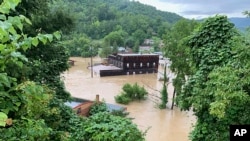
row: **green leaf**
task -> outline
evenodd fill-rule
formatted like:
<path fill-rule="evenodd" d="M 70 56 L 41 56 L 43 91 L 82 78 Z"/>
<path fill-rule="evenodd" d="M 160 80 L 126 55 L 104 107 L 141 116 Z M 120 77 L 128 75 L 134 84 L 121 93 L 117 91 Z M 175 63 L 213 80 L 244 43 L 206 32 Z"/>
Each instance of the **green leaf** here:
<path fill-rule="evenodd" d="M 33 38 L 32 41 L 32 45 L 36 46 L 40 43 L 39 42 L 38 38 Z"/>
<path fill-rule="evenodd" d="M 0 51 L 1 51 L 6 48 L 6 45 L 4 44 L 0 44 Z"/>
<path fill-rule="evenodd" d="M 19 16 L 21 19 L 22 20 L 23 20 L 27 23 L 31 25 L 32 25 L 32 23 L 28 18 L 23 15 L 19 15 Z"/>
<path fill-rule="evenodd" d="M 15 8 L 18 4 L 19 2 L 20 4 L 21 0 L 4 0 L 1 4 L 0 8 L 0 12 L 4 14 L 9 14 L 11 9 L 14 10 L 15 10 Z"/>
<path fill-rule="evenodd" d="M 8 77 L 6 73 L 0 73 L 0 85 L 4 84 L 4 86 L 10 87 L 10 82 Z"/>
<path fill-rule="evenodd" d="M 39 36 L 37 36 L 40 41 L 44 44 L 48 43 L 47 42 L 47 39 L 44 35 L 40 34 L 37 35 Z"/>
<path fill-rule="evenodd" d="M 13 35 L 17 34 L 16 33 L 16 31 L 13 26 L 9 28 L 9 32 Z"/>
<path fill-rule="evenodd" d="M 0 113 L 0 126 L 1 126 L 5 127 L 6 123 L 6 121 L 8 117 L 5 113 L 1 112 Z"/>
<path fill-rule="evenodd" d="M 53 41 L 53 35 L 49 34 L 45 34 L 44 36 L 51 42 Z"/>
<path fill-rule="evenodd" d="M 8 18 L 8 22 L 9 22 L 14 26 L 15 26 L 22 31 L 23 29 L 23 25 L 20 19 L 20 17 L 16 16 L 14 17 L 10 17 Z"/>
<path fill-rule="evenodd" d="M 61 37 L 61 33 L 58 31 L 54 32 L 53 34 L 56 38 L 57 39 L 59 40 Z"/>
<path fill-rule="evenodd" d="M 6 20 L 6 16 L 2 14 L 0 14 L 0 20 L 4 20 L 2 21 Z"/>

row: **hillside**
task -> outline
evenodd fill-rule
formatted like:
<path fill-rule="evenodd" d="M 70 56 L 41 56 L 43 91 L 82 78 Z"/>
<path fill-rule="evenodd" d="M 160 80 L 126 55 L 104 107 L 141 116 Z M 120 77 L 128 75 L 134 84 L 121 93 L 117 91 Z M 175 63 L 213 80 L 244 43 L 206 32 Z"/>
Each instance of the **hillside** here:
<path fill-rule="evenodd" d="M 53 6 L 60 7 L 63 11 L 67 11 L 75 20 L 75 25 L 74 29 L 70 31 L 67 35 L 64 35 L 64 43 L 69 50 L 71 56 L 81 56 L 88 57 L 92 54 L 93 55 L 97 55 L 98 49 L 102 49 L 102 53 L 101 53 L 103 57 L 112 52 L 116 52 L 118 47 L 125 47 L 134 48 L 134 52 L 138 52 L 139 45 L 143 43 L 144 39 L 153 38 L 158 42 L 162 37 L 171 27 L 174 24 L 179 20 L 184 18 L 174 13 L 159 11 L 154 7 L 137 2 L 126 0 L 63 0 L 61 1 L 54 2 Z M 90 47 L 91 45 L 94 49 L 92 53 L 90 53 Z M 110 46 L 114 46 L 111 52 Z"/>
<path fill-rule="evenodd" d="M 74 15 L 76 20 L 76 32 L 81 33 L 85 33 L 90 37 L 94 39 L 99 39 L 103 38 L 111 32 L 121 28 L 125 31 L 130 35 L 139 30 L 143 31 L 146 35 L 148 37 L 152 36 L 151 33 L 159 33 L 159 36 L 163 35 L 160 30 L 164 29 L 164 25 L 165 27 L 167 22 L 169 25 L 173 24 L 183 17 L 180 16 L 174 13 L 159 11 L 154 7 L 137 2 L 126 0 L 64 0 L 65 5 L 71 5 L 69 10 L 73 12 L 72 15 Z"/>
<path fill-rule="evenodd" d="M 249 27 L 250 27 L 250 18 L 241 18 L 235 17 L 237 18 L 229 18 L 230 21 L 236 25 L 234 26 L 241 30 L 243 30 Z"/>
<path fill-rule="evenodd" d="M 149 5 L 147 5 L 137 2 L 132 1 L 128 1 L 126 2 L 119 3 L 119 9 L 120 11 L 129 13 L 134 14 L 139 14 L 147 16 L 153 19 L 156 18 L 162 18 L 163 21 L 166 21 L 170 23 L 174 23 L 182 18 L 184 18 L 174 13 L 163 11 L 158 10 L 154 7 Z"/>

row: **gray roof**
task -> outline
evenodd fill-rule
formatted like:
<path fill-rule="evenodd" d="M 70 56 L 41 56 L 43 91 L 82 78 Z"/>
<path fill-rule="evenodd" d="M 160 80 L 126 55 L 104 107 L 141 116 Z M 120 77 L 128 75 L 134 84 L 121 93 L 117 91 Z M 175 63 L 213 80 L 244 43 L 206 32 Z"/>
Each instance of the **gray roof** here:
<path fill-rule="evenodd" d="M 157 54 L 117 54 L 120 56 L 160 56 Z"/>

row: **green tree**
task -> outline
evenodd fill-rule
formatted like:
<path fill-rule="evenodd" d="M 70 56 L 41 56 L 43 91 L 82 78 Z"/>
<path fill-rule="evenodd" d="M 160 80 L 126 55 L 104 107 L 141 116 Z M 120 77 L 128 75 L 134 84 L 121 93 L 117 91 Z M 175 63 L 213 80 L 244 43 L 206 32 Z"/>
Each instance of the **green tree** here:
<path fill-rule="evenodd" d="M 165 109 L 166 107 L 166 105 L 168 101 L 167 85 L 166 82 L 167 84 L 167 79 L 166 68 L 166 64 L 164 67 L 164 80 L 162 81 L 164 81 L 162 90 L 161 91 L 161 104 L 158 106 L 162 109 Z"/>
<path fill-rule="evenodd" d="M 104 41 L 107 42 L 109 42 L 112 46 L 115 42 L 118 46 L 124 46 L 124 40 L 127 36 L 127 33 L 125 31 L 121 30 L 117 31 L 114 31 L 110 33 L 106 36 L 104 37 Z"/>
<path fill-rule="evenodd" d="M 128 83 L 124 84 L 124 85 L 122 89 L 123 89 L 123 90 L 120 95 L 115 96 L 115 100 L 117 103 L 128 104 L 130 101 L 135 100 L 140 100 L 145 99 L 148 93 L 145 88 L 140 86 L 136 83 L 132 85 Z"/>
<path fill-rule="evenodd" d="M 104 42 L 104 43 L 101 49 L 100 56 L 100 57 L 104 58 L 102 57 L 107 58 L 108 56 L 108 55 L 112 54 L 112 49 L 110 45 L 110 42 Z"/>
<path fill-rule="evenodd" d="M 167 22 L 164 22 L 162 23 L 161 24 L 158 28 L 157 31 L 158 37 L 163 38 L 163 35 L 170 31 L 170 30 L 172 26 Z"/>
<path fill-rule="evenodd" d="M 160 42 L 161 42 L 160 38 L 156 37 L 153 37 L 153 42 L 154 40 L 153 47 L 153 52 L 159 52 L 160 50 Z"/>
<path fill-rule="evenodd" d="M 87 120 L 84 127 L 82 127 L 86 129 L 86 133 L 84 135 L 86 138 L 95 141 L 105 140 L 106 141 L 120 140 L 133 141 L 143 141 L 145 140 L 144 135 L 145 137 L 145 134 L 138 130 L 137 126 L 135 124 L 134 125 L 130 119 L 123 118 L 119 116 L 115 116 L 109 113 L 105 112 L 100 112 L 95 114 L 88 119 Z"/>
<path fill-rule="evenodd" d="M 134 38 L 130 36 L 126 39 L 125 40 L 125 46 L 131 48 L 134 46 L 135 42 Z"/>
<path fill-rule="evenodd" d="M 65 101 L 69 99 L 70 97 L 69 93 L 65 90 L 63 82 L 61 81 L 60 74 L 69 68 L 68 64 L 69 54 L 65 46 L 63 46 L 59 41 L 55 41 L 47 44 L 38 44 L 36 48 L 32 48 L 22 53 L 30 60 L 24 63 L 24 68 L 21 75 L 19 73 L 10 68 L 10 73 L 19 80 L 26 78 L 39 83 L 48 85 L 52 89 L 56 90 L 56 97 L 54 98 L 59 98 Z M 34 36 L 40 33 L 51 33 L 55 31 L 64 31 L 68 30 L 72 27 L 73 23 L 73 19 L 71 17 L 70 12 L 63 11 L 59 9 L 56 9 L 56 3 L 49 3 L 52 1 L 46 0 L 45 1 L 39 0 L 35 0 L 31 2 L 29 1 L 21 1 L 15 11 L 11 11 L 11 15 L 19 15 L 21 14 L 30 18 L 32 25 L 24 24 L 23 31 L 30 36 Z"/>
<path fill-rule="evenodd" d="M 135 43 L 133 49 L 132 47 L 133 51 L 133 52 L 138 53 L 140 49 L 139 48 L 139 44 L 140 46 L 139 41 L 138 39 Z"/>
<path fill-rule="evenodd" d="M 62 41 L 63 45 L 66 46 L 70 53 L 70 56 L 75 56 L 90 57 L 90 51 L 89 49 L 91 45 L 91 39 L 87 36 L 84 34 L 78 34 L 72 33 L 71 35 L 70 33 L 71 38 L 68 38 Z"/>
<path fill-rule="evenodd" d="M 147 36 L 145 32 L 141 29 L 137 29 L 133 34 L 132 32 L 132 35 L 134 39 L 139 41 L 139 44 L 143 43 L 144 39 L 146 39 Z"/>
<path fill-rule="evenodd" d="M 181 93 L 183 85 L 184 85 L 186 81 L 185 77 L 191 75 L 193 72 L 192 61 L 192 57 L 190 51 L 190 49 L 186 44 L 187 37 L 192 33 L 197 26 L 198 24 L 196 21 L 183 19 L 177 22 L 165 35 L 164 33 L 164 45 L 165 45 L 163 49 L 164 56 L 170 59 L 171 63 L 170 67 L 171 71 L 175 73 L 176 77 L 173 81 L 173 85 L 177 94 Z"/>
<path fill-rule="evenodd" d="M 250 17 L 250 12 L 249 11 L 245 11 L 242 13 L 248 17 Z"/>
<path fill-rule="evenodd" d="M 1 140 L 49 140 L 50 136 L 53 131 L 46 123 L 42 117 L 50 112 L 49 102 L 53 97 L 54 92 L 50 89 L 44 85 L 39 85 L 25 78 L 21 79 L 17 79 L 17 78 L 13 76 L 20 76 L 25 69 L 25 65 L 28 61 L 27 57 L 22 53 L 32 48 L 32 47 L 36 47 L 40 44 L 50 43 L 55 38 L 59 39 L 61 35 L 57 32 L 53 34 L 39 34 L 33 37 L 28 35 L 23 32 L 23 23 L 31 24 L 30 20 L 23 15 L 17 16 L 11 16 L 10 12 L 15 9 L 15 8 L 20 2 L 20 0 L 4 0 L 0 6 L 0 18 L 1 16 L 0 25 L 0 57 L 1 55 L 0 64 L 0 113 L 6 115 L 8 119 L 12 119 L 12 123 L 9 123 L 0 128 Z M 19 71 L 19 74 L 15 75 L 9 70 L 14 68 Z M 17 71 L 12 72 L 18 73 Z M 60 135 L 63 137 L 63 134 Z"/>
<path fill-rule="evenodd" d="M 114 42 L 112 48 L 112 53 L 114 54 L 118 53 L 118 46 L 116 42 Z"/>
<path fill-rule="evenodd" d="M 0 67 L 0 130 L 1 140 L 36 140 L 40 141 L 53 140 L 88 140 L 96 137 L 89 129 L 93 127 L 92 125 L 98 126 L 97 121 L 100 121 L 104 126 L 107 120 L 101 121 L 104 117 L 100 116 L 99 120 L 95 118 L 86 121 L 75 114 L 72 109 L 66 106 L 61 98 L 54 98 L 57 92 L 46 85 L 32 81 L 25 77 L 19 79 L 23 72 L 26 71 L 26 66 L 29 62 L 28 58 L 24 54 L 29 50 L 42 44 L 50 43 L 54 40 L 59 39 L 61 34 L 58 32 L 51 34 L 39 34 L 35 36 L 30 36 L 24 33 L 23 23 L 31 24 L 31 21 L 23 15 L 17 16 L 12 16 L 10 13 L 11 10 L 15 10 L 16 5 L 21 2 L 19 0 L 4 0 L 0 6 Z M 114 137 L 116 138 L 119 136 L 121 140 L 129 139 L 132 140 L 138 139 L 143 140 L 144 136 L 130 120 L 126 119 L 113 117 L 110 114 L 110 120 L 108 132 L 109 134 L 100 139 L 110 139 Z M 117 130 L 109 130 L 112 129 L 116 129 L 117 125 L 122 125 L 117 135 Z M 14 72 L 19 74 L 13 74 L 10 70 L 15 68 Z M 100 134 L 95 127 L 93 130 Z M 125 135 L 120 137 L 120 133 Z"/>
<path fill-rule="evenodd" d="M 250 124 L 249 113 L 249 104 L 250 104 L 248 84 L 244 83 L 250 78 L 245 73 L 247 67 L 244 65 L 249 61 L 245 62 L 248 57 L 245 55 L 250 53 L 244 49 L 249 47 L 239 39 L 232 23 L 229 22 L 226 16 L 221 16 L 217 15 L 217 16 L 209 18 L 202 24 L 198 31 L 189 38 L 188 43 L 193 60 L 194 65 L 196 69 L 194 74 L 188 78 L 186 85 L 184 86 L 183 93 L 178 94 L 178 104 L 182 109 L 186 110 L 192 107 L 194 112 L 197 117 L 197 121 L 194 129 L 191 134 L 192 141 L 209 140 L 219 141 L 224 140 L 229 140 L 229 125 L 234 124 Z M 243 49 L 246 53 L 242 53 Z M 243 60 L 244 66 L 242 63 Z"/>

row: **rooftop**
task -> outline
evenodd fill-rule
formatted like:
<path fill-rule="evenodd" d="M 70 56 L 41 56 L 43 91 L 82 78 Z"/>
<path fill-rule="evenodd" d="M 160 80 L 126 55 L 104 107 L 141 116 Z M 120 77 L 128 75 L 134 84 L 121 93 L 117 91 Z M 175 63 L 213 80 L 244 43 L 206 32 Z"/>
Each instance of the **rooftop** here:
<path fill-rule="evenodd" d="M 160 56 L 157 54 L 117 54 L 120 56 Z"/>

